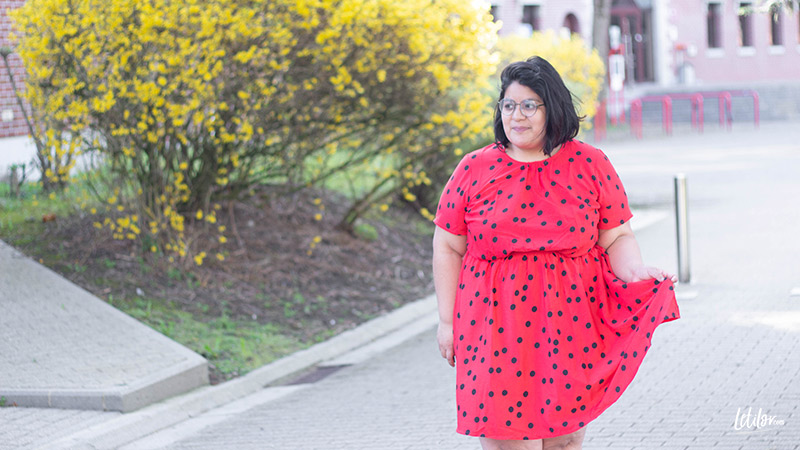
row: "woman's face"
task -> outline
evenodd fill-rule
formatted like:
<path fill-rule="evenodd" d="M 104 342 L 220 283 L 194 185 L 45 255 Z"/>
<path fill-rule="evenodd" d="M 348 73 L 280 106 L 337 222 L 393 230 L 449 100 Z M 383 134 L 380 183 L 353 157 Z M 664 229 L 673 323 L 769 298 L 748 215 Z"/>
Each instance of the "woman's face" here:
<path fill-rule="evenodd" d="M 541 105 L 543 100 L 531 89 L 515 81 L 510 84 L 506 90 L 504 98 L 514 100 L 518 104 L 511 115 L 502 114 L 502 120 L 504 131 L 512 146 L 524 151 L 541 151 L 544 146 L 546 125 L 545 106 L 540 106 L 532 116 L 527 117 L 522 113 L 520 103 L 526 100 L 532 100 Z"/>

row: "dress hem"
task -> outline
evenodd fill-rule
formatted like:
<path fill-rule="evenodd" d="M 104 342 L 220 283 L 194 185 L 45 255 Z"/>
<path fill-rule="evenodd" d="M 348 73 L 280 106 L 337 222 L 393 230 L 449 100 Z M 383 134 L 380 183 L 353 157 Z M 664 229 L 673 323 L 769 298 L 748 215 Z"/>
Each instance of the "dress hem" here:
<path fill-rule="evenodd" d="M 532 437 L 528 436 L 519 437 L 519 435 L 494 434 L 489 436 L 484 433 L 480 434 L 466 433 L 467 430 L 457 428 L 455 433 L 470 437 L 484 437 L 497 440 L 537 440 L 558 437 L 572 433 L 587 426 L 600 416 L 610 407 L 618 401 L 621 396 L 627 389 L 631 385 L 627 385 L 621 391 L 619 396 L 612 402 L 599 409 L 594 409 L 590 415 L 590 419 L 584 422 L 583 426 L 578 425 L 577 427 L 570 426 L 565 428 L 566 431 L 559 431 L 560 434 L 551 433 L 541 436 Z M 653 336 L 655 331 L 661 324 L 674 321 L 681 318 L 679 311 L 676 311 L 674 316 L 668 316 L 660 321 L 653 330 Z M 640 369 L 641 365 L 638 365 L 634 374 Z"/>

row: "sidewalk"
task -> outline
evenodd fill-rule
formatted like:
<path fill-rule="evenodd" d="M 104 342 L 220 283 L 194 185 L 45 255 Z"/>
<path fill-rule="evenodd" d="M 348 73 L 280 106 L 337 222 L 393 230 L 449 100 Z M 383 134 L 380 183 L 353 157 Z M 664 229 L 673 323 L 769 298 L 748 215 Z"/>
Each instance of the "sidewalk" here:
<path fill-rule="evenodd" d="M 744 449 L 769 450 L 800 449 L 800 304 L 800 265 L 800 239 L 797 235 L 800 214 L 800 127 L 784 124 L 765 124 L 758 132 L 744 127 L 729 134 L 715 133 L 600 144 L 618 169 L 634 206 L 658 206 L 668 212 L 666 218 L 636 233 L 647 263 L 677 271 L 672 210 L 672 174 L 685 171 L 689 183 L 692 283 L 678 288 L 682 319 L 660 326 L 653 337 L 653 346 L 635 380 L 618 402 L 588 426 L 584 449 Z M 418 323 L 386 340 L 378 353 L 351 353 L 323 364 L 319 381 L 271 387 L 128 444 L 121 448 L 353 449 L 479 449 L 478 440 L 455 434 L 454 372 L 438 355 L 428 311 Z M 68 410 L 56 429 L 40 426 L 32 441 L 47 448 L 71 431 L 98 430 L 121 419 L 118 413 L 93 413 L 84 416 Z M 0 407 L 0 449 L 18 447 L 19 429 L 54 420 L 52 410 Z M 759 428 L 754 424 L 764 416 L 772 416 L 772 423 Z"/>

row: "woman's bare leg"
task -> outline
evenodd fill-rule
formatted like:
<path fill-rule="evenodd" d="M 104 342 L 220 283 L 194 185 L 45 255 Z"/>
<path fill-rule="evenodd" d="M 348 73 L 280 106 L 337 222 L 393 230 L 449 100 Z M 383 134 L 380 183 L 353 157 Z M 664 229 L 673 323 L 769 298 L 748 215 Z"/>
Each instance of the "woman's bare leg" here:
<path fill-rule="evenodd" d="M 498 440 L 481 437 L 480 441 L 483 450 L 581 450 L 586 431 L 586 426 L 574 432 L 556 437 L 537 440 Z"/>
<path fill-rule="evenodd" d="M 586 431 L 586 426 L 572 433 L 556 437 L 543 439 L 542 450 L 581 450 Z"/>
<path fill-rule="evenodd" d="M 481 437 L 480 439 L 481 445 L 483 450 L 542 450 L 542 440 L 498 440 Z"/>

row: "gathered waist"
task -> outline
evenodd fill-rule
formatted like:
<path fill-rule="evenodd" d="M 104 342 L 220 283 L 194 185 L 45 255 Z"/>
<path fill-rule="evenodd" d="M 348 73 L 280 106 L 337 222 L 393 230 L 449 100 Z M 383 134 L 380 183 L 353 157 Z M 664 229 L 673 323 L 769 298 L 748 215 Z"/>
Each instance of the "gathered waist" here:
<path fill-rule="evenodd" d="M 584 257 L 591 254 L 595 255 L 600 255 L 605 253 L 605 248 L 596 244 L 584 251 L 568 250 L 570 251 L 558 250 L 541 250 L 519 251 L 512 252 L 507 255 L 500 256 L 494 255 L 482 255 L 469 250 L 464 254 L 464 259 L 469 259 L 487 263 L 504 262 L 508 261 L 521 260 L 525 261 L 533 257 L 547 259 L 554 258 L 575 259 Z"/>

